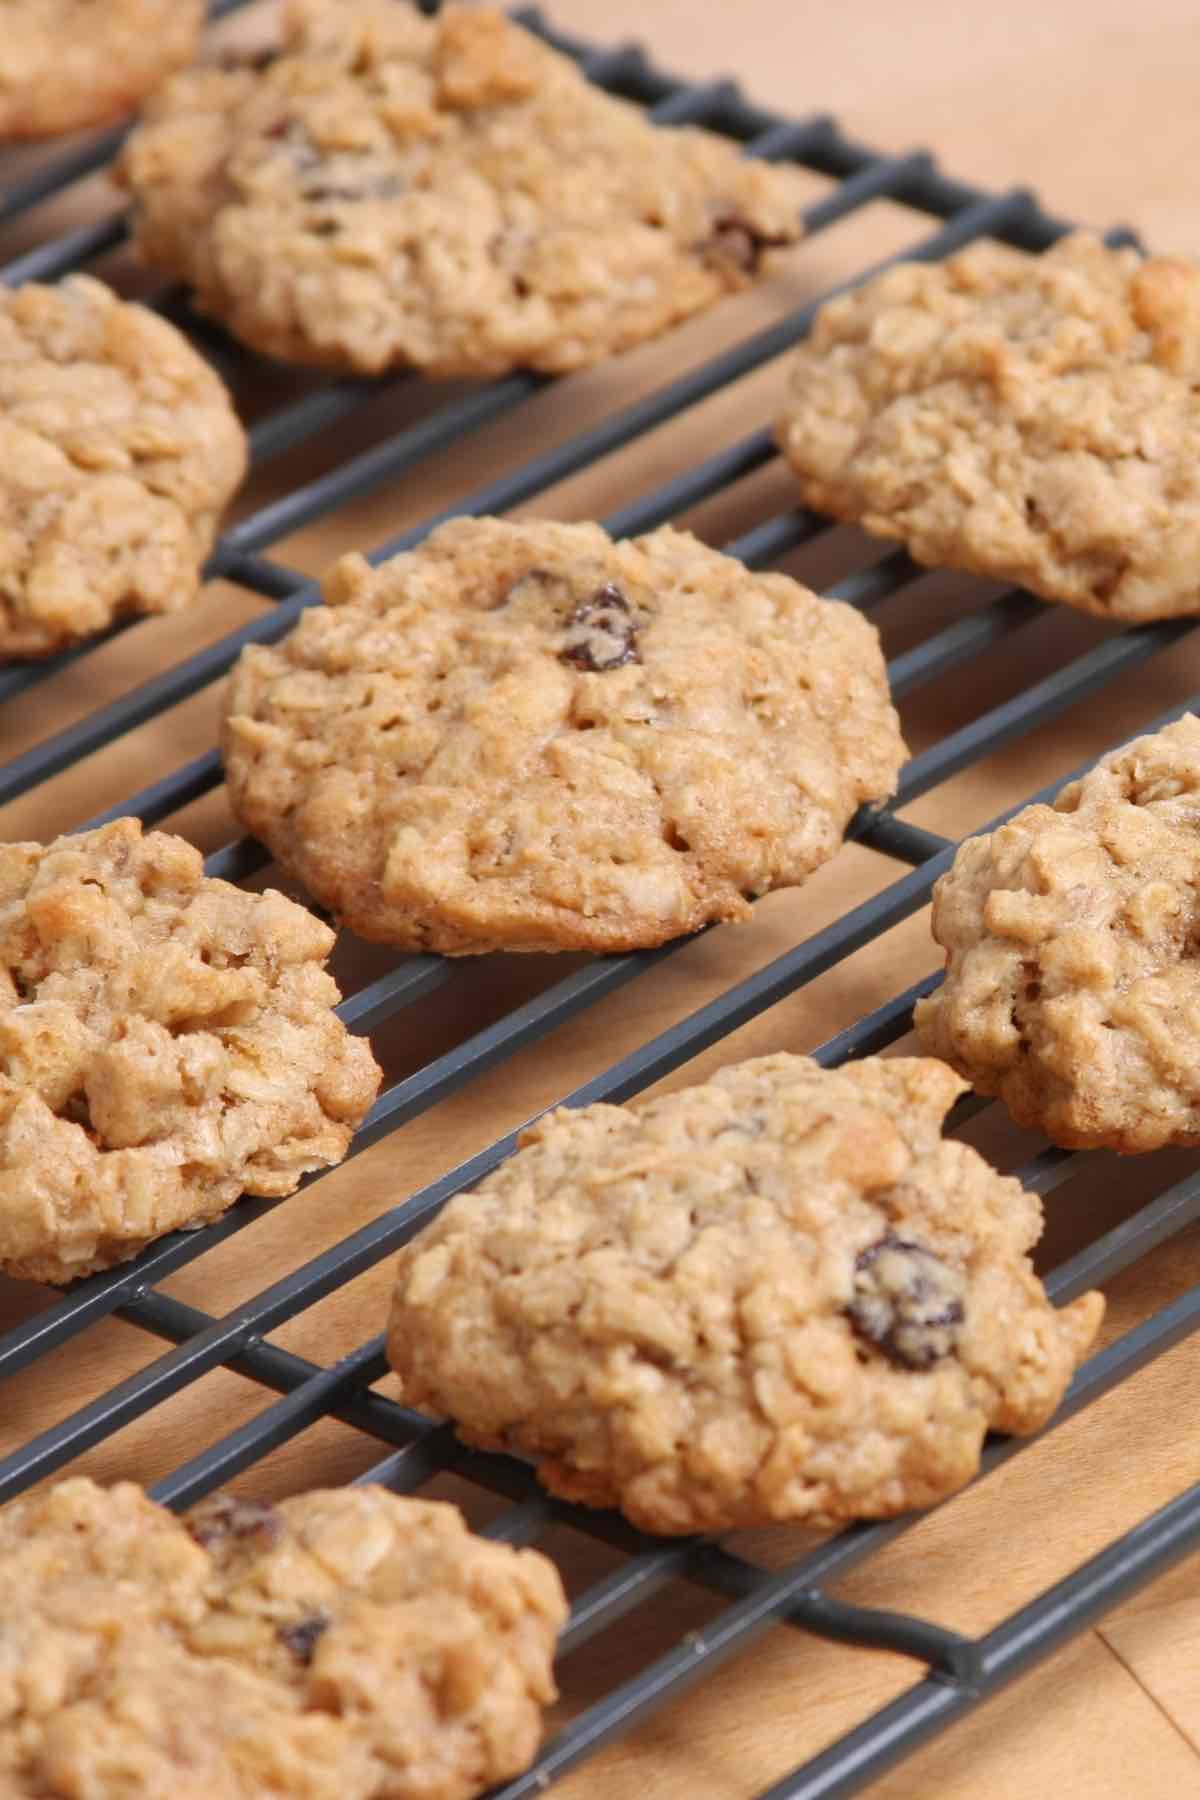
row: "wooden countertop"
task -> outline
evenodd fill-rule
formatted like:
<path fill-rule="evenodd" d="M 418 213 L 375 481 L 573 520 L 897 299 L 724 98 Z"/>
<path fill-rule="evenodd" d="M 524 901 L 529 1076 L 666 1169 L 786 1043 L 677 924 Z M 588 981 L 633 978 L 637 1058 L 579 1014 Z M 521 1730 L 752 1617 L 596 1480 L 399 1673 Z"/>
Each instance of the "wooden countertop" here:
<path fill-rule="evenodd" d="M 854 8 L 746 0 L 730 8 L 670 0 L 553 0 L 552 19 L 592 38 L 641 37 L 666 68 L 702 77 L 736 73 L 751 95 L 795 115 L 829 109 L 862 138 L 893 150 L 930 145 L 950 172 L 996 187 L 1032 183 L 1053 210 L 1102 226 L 1128 220 L 1157 248 L 1200 252 L 1200 112 L 1195 101 L 1200 19 L 1192 0 L 1066 0 L 968 8 L 958 0 L 863 0 Z M 852 847 L 803 890 L 762 903 L 751 926 L 716 931 L 420 1119 L 164 1284 L 191 1303 L 221 1314 L 901 874 L 873 852 Z M 1192 1417 L 1200 1342 L 1187 1343 L 913 1530 L 838 1590 L 869 1605 L 906 1608 L 976 1634 L 1200 1477 L 1200 1447 Z M 1072 1646 L 895 1771 L 872 1791 L 888 1800 L 1016 1800 L 1051 1791 L 1074 1800 L 1162 1800 L 1200 1791 L 1200 1566 L 1193 1560 L 1116 1611 Z M 919 1666 L 777 1630 L 724 1671 L 570 1777 L 559 1790 L 570 1800 L 696 1800 L 751 1796 L 911 1683 Z M 805 245 L 771 287 L 610 366 L 560 384 L 439 461 L 272 548 L 284 560 L 315 573 L 340 549 L 373 544 L 621 404 L 929 228 L 883 204 Z M 912 819 L 955 837 L 1200 688 L 1200 641 L 1187 642 L 959 776 L 908 810 Z M 193 614 L 140 628 L 4 710 L 2 750 L 9 757 L 260 609 L 254 597 L 217 583 Z M 923 912 L 758 1019 L 674 1080 L 741 1055 L 813 1046 L 935 965 Z M 211 745 L 217 696 L 207 691 L 0 812 L 4 836 L 52 836 Z M 539 499 L 536 510 L 568 518 L 601 515 L 770 418 L 780 371 L 772 367 Z M 961 673 L 931 684 L 903 708 L 910 742 L 919 750 L 1105 635 L 1094 623 L 1054 609 Z M 222 1369 L 100 1445 L 73 1467 L 152 1481 L 263 1408 L 263 1391 Z M 9 1383 L 0 1415 L 0 1449 L 8 1449 L 154 1358 L 160 1344 L 110 1319 Z M 378 1040 L 392 1080 L 561 975 L 566 964 L 533 957 L 467 965 L 433 1005 L 402 1016 Z M 1100 1157 L 1048 1199 L 1047 1258 L 1055 1261 L 1197 1163 L 1184 1155 L 1121 1163 Z M 564 1710 L 573 1710 L 713 1614 L 710 1601 L 680 1587 L 595 1641 L 563 1666 Z M 415 384 L 385 389 L 366 415 L 268 466 L 243 503 L 256 506 L 425 411 L 437 397 Z M 270 1494 L 351 1478 L 382 1452 L 343 1426 L 327 1423 L 292 1440 L 240 1482 L 244 1492 Z M 290 1323 L 276 1340 L 326 1364 L 381 1327 L 389 1277 L 385 1263 Z M 1111 1285 L 1109 1340 L 1200 1279 L 1200 1231 L 1191 1230 Z M 718 543 L 789 502 L 787 477 L 773 467 L 686 517 Z M 906 647 L 954 617 L 963 585 L 939 576 L 906 591 L 879 614 L 889 650 Z M 112 201 L 100 182 L 0 238 L 2 257 Z M 218 792 L 172 820 L 207 850 L 229 839 L 233 824 Z M 854 539 L 840 532 L 786 565 L 818 583 L 851 565 Z M 609 1567 L 608 1553 L 557 1534 L 550 1546 L 576 1582 Z M 0 1330 L 38 1312 L 44 1291 L 0 1281 Z M 1030 1142 L 990 1116 L 978 1141 L 1008 1166 L 1029 1154 Z M 748 1548 L 773 1563 L 797 1552 L 798 1533 L 758 1534 Z M 494 1504 L 446 1477 L 436 1485 L 484 1520 Z M 289 376 L 240 397 L 247 410 L 290 393 Z M 134 290 L 145 283 L 119 254 L 99 271 Z M 342 948 L 345 976 L 385 965 Z"/>

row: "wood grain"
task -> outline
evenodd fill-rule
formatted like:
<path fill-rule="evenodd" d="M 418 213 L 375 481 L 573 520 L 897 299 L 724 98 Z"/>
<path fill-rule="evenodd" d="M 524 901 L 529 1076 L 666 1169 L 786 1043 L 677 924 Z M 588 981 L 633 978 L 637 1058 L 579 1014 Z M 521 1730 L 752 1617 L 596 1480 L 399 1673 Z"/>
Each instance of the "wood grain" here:
<path fill-rule="evenodd" d="M 1159 248 L 1200 249 L 1195 82 L 1200 26 L 1193 0 L 1016 1 L 988 10 L 948 0 L 862 0 L 854 9 L 744 0 L 734 9 L 678 0 L 554 0 L 555 20 L 591 37 L 646 39 L 664 65 L 699 77 L 735 72 L 750 93 L 794 115 L 832 109 L 863 138 L 894 150 L 931 142 L 949 169 L 997 187 L 1032 183 L 1056 210 L 1102 224 L 1128 218 Z M 903 874 L 875 853 L 853 847 L 803 889 L 760 904 L 750 925 L 716 931 L 444 1103 L 167 1282 L 168 1292 L 222 1314 Z M 1192 1417 L 1200 1344 L 1182 1347 L 902 1538 L 839 1590 L 867 1604 L 911 1608 L 973 1634 L 991 1625 L 1200 1475 Z M 1200 1578 L 1190 1562 L 883 1780 L 875 1791 L 888 1800 L 1013 1800 L 1047 1790 L 1077 1800 L 1123 1800 L 1200 1792 Z M 749 1797 L 921 1677 L 918 1666 L 780 1630 L 565 1781 L 569 1800 Z M 282 559 L 315 573 L 340 549 L 373 544 L 577 432 L 929 229 L 928 223 L 881 204 L 801 248 L 771 285 L 618 362 L 560 383 L 458 447 L 272 548 Z M 1200 647 L 1187 642 L 1026 738 L 998 750 L 910 808 L 909 817 L 956 836 L 1200 688 Z M 7 759 L 259 612 L 264 602 L 227 584 L 214 584 L 192 614 L 141 626 L 3 712 L 0 745 Z M 775 364 L 537 499 L 535 510 L 563 518 L 600 516 L 770 419 L 781 371 Z M 921 912 L 688 1065 L 678 1083 L 737 1055 L 810 1047 L 926 972 L 935 960 Z M 219 693 L 209 689 L 0 812 L 0 832 L 45 837 L 80 821 L 211 745 Z M 908 739 L 918 751 L 1104 637 L 1098 623 L 1051 609 L 986 658 L 921 690 L 903 708 Z M 90 1450 L 73 1467 L 152 1481 L 260 1412 L 271 1397 L 229 1370 L 216 1370 Z M 392 1080 L 478 1030 L 576 965 L 571 960 L 487 958 L 462 968 L 434 1000 L 389 1025 L 378 1046 Z M 111 1320 L 7 1384 L 0 1416 L 0 1451 L 42 1430 L 158 1356 L 160 1344 Z M 564 1717 L 715 1614 L 710 1598 L 679 1585 L 563 1663 Z M 1180 1155 L 1122 1164 L 1095 1158 L 1050 1199 L 1046 1257 L 1054 1262 L 1196 1163 Z M 414 381 L 386 383 L 365 413 L 262 469 L 240 504 L 244 513 L 427 414 L 444 396 Z M 274 1340 L 326 1364 L 380 1328 L 390 1275 L 385 1262 L 281 1328 Z M 378 1447 L 333 1421 L 294 1437 L 239 1484 L 251 1494 L 351 1478 L 376 1460 Z M 1110 1339 L 1200 1279 L 1200 1233 L 1190 1232 L 1112 1285 Z M 717 544 L 791 502 L 787 476 L 775 465 L 683 519 Z M 965 584 L 935 575 L 907 590 L 878 615 L 891 655 L 958 616 Z M 99 180 L 0 238 L 3 257 L 114 204 Z M 787 565 L 818 585 L 863 559 L 861 539 L 836 531 Z M 613 1565 L 612 1553 L 560 1531 L 549 1542 L 575 1590 Z M 170 821 L 209 850 L 235 829 L 219 790 Z M 299 393 L 308 378 L 283 371 L 238 387 L 246 417 Z M 988 1114 L 977 1139 L 1006 1167 L 1029 1155 L 1030 1139 Z M 44 1291 L 0 1281 L 0 1329 L 38 1312 Z M 379 953 L 344 942 L 338 972 L 352 986 L 387 964 Z M 756 1535 L 742 1547 L 774 1566 L 805 1542 L 783 1531 Z M 482 1521 L 498 1504 L 447 1476 L 436 1485 Z M 101 271 L 133 293 L 146 279 L 119 253 Z"/>

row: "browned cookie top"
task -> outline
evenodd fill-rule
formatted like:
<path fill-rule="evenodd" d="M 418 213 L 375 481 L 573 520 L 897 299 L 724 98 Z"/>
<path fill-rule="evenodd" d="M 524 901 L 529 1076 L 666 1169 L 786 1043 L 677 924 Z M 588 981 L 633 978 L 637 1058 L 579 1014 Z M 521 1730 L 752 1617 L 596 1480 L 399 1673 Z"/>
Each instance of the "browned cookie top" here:
<path fill-rule="evenodd" d="M 393 0 L 292 0 L 283 54 L 265 65 L 191 71 L 166 84 L 124 153 L 120 173 L 137 200 L 137 241 L 147 260 L 194 284 L 200 303 L 251 345 L 274 355 L 372 372 L 407 362 L 437 375 L 495 373 L 521 366 L 561 372 L 644 340 L 754 278 L 767 248 L 799 238 L 801 195 L 797 172 L 745 160 L 730 143 L 698 130 L 654 128 L 636 107 L 590 86 L 575 65 L 490 8 L 446 7 L 432 20 Z"/>
<path fill-rule="evenodd" d="M 1190 716 L 1110 754 L 1050 806 L 1030 806 L 994 833 L 968 840 L 935 890 L 932 930 L 947 954 L 946 983 L 917 1009 L 917 1026 L 925 1047 L 954 1064 L 981 1092 L 1000 1096 L 1023 1125 L 1040 1128 L 1059 1144 L 1131 1152 L 1200 1142 L 1200 720 Z"/>
<path fill-rule="evenodd" d="M 335 939 L 326 925 L 278 892 L 249 893 L 203 875 L 200 853 L 184 841 L 125 820 L 51 843 L 0 845 L 0 1270 L 38 1280 L 61 1283 L 125 1259 L 165 1231 L 215 1218 L 242 1193 L 289 1195 L 305 1171 L 339 1162 L 378 1088 L 379 1071 L 365 1041 L 351 1036 L 333 1012 L 339 992 L 323 966 Z"/>
<path fill-rule="evenodd" d="M 188 61 L 195 51 L 205 11 L 204 0 L 5 0 L 2 17 L 3 45 L 0 49 L 0 139 L 43 137 L 107 121 L 131 110 L 165 76 Z"/>
<path fill-rule="evenodd" d="M 0 1581 L 6 1604 L 0 1647 L 0 1786 L 8 1800 L 74 1800 L 124 1795 L 169 1800 L 464 1800 L 527 1766 L 538 1747 L 542 1709 L 555 1695 L 550 1662 L 566 1609 L 557 1573 L 542 1555 L 474 1537 L 454 1507 L 394 1496 L 378 1486 L 313 1492 L 268 1507 L 221 1496 L 179 1520 L 128 1482 L 106 1490 L 74 1478 L 0 1510 Z"/>
<path fill-rule="evenodd" d="M 32 284 L 0 291 L 0 659 L 48 654 L 111 623 L 121 614 L 171 612 L 193 600 L 222 509 L 242 479 L 246 463 L 246 440 L 221 380 L 175 328 L 142 306 L 123 302 L 99 281 L 77 275 L 54 287 Z"/>
<path fill-rule="evenodd" d="M 888 1515 L 943 1499 L 973 1476 L 986 1430 L 1032 1432 L 1049 1417 L 1098 1327 L 1104 1303 L 1093 1293 L 1056 1313 L 1026 1255 L 1041 1233 L 1041 1203 L 963 1144 L 940 1137 L 941 1120 L 963 1084 L 940 1062 L 871 1058 L 829 1073 L 803 1057 L 780 1054 L 725 1068 L 705 1084 L 625 1107 L 600 1105 L 547 1115 L 523 1135 L 521 1149 L 473 1193 L 461 1195 L 401 1253 L 388 1341 L 407 1401 L 454 1420 L 468 1440 L 529 1455 L 552 1490 L 589 1504 L 616 1505 L 646 1530 L 677 1533 L 795 1520 L 817 1523 Z"/>
<path fill-rule="evenodd" d="M 1036 593 L 1106 617 L 1145 620 L 1200 611 L 1200 266 L 1178 259 L 1140 257 L 1080 233 L 1034 259 L 993 244 L 978 245 L 938 265 L 904 265 L 825 305 L 794 363 L 779 437 L 810 505 L 901 540 L 918 560 L 1021 583 Z"/>
<path fill-rule="evenodd" d="M 672 528 L 615 544 L 597 525 L 460 519 L 443 526 L 419 548 L 372 571 L 360 556 L 344 559 L 326 585 L 327 606 L 311 609 L 281 645 L 246 651 L 231 681 L 223 738 L 230 793 L 240 817 L 317 896 L 364 936 L 457 954 L 494 948 L 623 950 L 659 943 L 715 919 L 745 917 L 748 897 L 798 882 L 835 852 L 858 805 L 890 795 L 904 753 L 875 631 L 852 607 L 822 600 L 784 575 L 759 574 Z"/>

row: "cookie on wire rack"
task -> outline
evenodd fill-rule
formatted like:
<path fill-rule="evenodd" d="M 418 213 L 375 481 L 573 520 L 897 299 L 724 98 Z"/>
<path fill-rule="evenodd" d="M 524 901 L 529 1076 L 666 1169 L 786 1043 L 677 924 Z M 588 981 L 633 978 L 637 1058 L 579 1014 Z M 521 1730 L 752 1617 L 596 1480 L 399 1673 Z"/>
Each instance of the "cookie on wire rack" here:
<path fill-rule="evenodd" d="M 127 1481 L 106 1489 L 76 1477 L 0 1509 L 0 1579 L 5 1597 L 4 1655 L 0 1665 L 0 1787 L 13 1800 L 126 1795 L 171 1800 L 243 1800 L 296 1793 L 310 1800 L 465 1800 L 528 1766 L 538 1748 L 543 1710 L 555 1697 L 551 1658 L 567 1609 L 558 1575 L 544 1555 L 475 1537 L 454 1506 L 397 1496 L 373 1486 L 310 1492 L 270 1506 L 218 1495 L 181 1520 Z"/>
<path fill-rule="evenodd" d="M 216 1219 L 243 1193 L 283 1196 L 293 1192 L 305 1172 L 339 1162 L 376 1094 L 381 1074 L 365 1041 L 350 1034 L 334 1013 L 339 993 L 325 966 L 335 935 L 308 911 L 277 892 L 250 893 L 204 875 L 199 852 L 183 840 L 124 820 L 51 843 L 0 844 L 0 1273 L 59 1284 L 126 1260 L 162 1233 Z"/>
<path fill-rule="evenodd" d="M 196 51 L 205 14 L 204 0 L 7 0 L 3 13 L 3 47 L 0 51 L 0 141 L 43 138 L 112 121 L 131 110 L 168 75 L 188 62 Z"/>
<path fill-rule="evenodd" d="M 125 302 L 97 280 L 77 274 L 52 287 L 34 283 L 0 291 L 0 661 L 49 655 L 104 628 L 123 615 L 177 611 L 195 598 L 202 564 L 214 541 L 220 514 L 243 478 L 247 460 L 246 438 L 221 379 L 175 328 L 143 306 Z"/>
<path fill-rule="evenodd" d="M 318 900 L 363 937 L 455 955 L 498 949 L 624 951 L 658 944 L 716 920 L 748 917 L 749 897 L 798 883 L 835 853 L 858 806 L 890 796 L 905 755 L 876 632 L 851 606 L 822 600 L 783 574 L 758 574 L 674 528 L 616 543 L 597 525 L 459 518 L 375 571 L 358 555 L 341 560 L 325 584 L 326 605 L 309 609 L 281 644 L 244 651 L 230 685 L 221 736 L 231 801 L 240 818 Z"/>
<path fill-rule="evenodd" d="M 1180 259 L 1149 258 L 1078 233 L 1034 259 L 993 243 L 974 246 L 939 265 L 904 264 L 825 305 L 793 363 L 778 437 L 809 505 L 882 536 L 900 539 L 915 559 L 1013 583 L 1104 618 L 1138 622 L 1200 611 L 1200 265 Z"/>
<path fill-rule="evenodd" d="M 1041 1202 L 962 1143 L 941 1138 L 941 1121 L 964 1084 L 936 1060 L 872 1058 L 828 1072 L 805 1058 L 781 1053 L 725 1068 L 704 1084 L 624 1107 L 600 1105 L 548 1114 L 524 1133 L 517 1153 L 473 1192 L 460 1195 L 400 1254 L 388 1348 L 406 1402 L 452 1420 L 468 1442 L 530 1456 L 551 1491 L 588 1505 L 619 1506 L 635 1525 L 657 1533 L 691 1533 L 790 1521 L 817 1525 L 892 1515 L 936 1503 L 972 1479 L 987 1430 L 1029 1434 L 1047 1422 L 1099 1327 L 1104 1301 L 1091 1292 L 1060 1312 L 1051 1307 L 1027 1257 L 1042 1228 Z"/>
<path fill-rule="evenodd" d="M 923 1046 L 951 1063 L 982 1093 L 1000 1097 L 1020 1124 L 1040 1130 L 1061 1146 L 1133 1153 L 1200 1142 L 1200 721 L 1192 714 L 1116 750 L 1060 793 L 1054 806 L 1028 806 L 997 831 L 966 841 L 934 891 L 932 922 L 935 939 L 946 951 L 946 981 L 916 1009 L 916 1026 Z"/>
<path fill-rule="evenodd" d="M 257 350 L 288 359 L 372 373 L 407 364 L 437 376 L 494 375 L 521 366 L 556 373 L 589 364 L 653 336 L 757 278 L 771 249 L 800 239 L 803 184 L 796 170 L 745 159 L 733 143 L 696 128 L 655 127 L 636 106 L 591 86 L 576 65 L 494 9 L 445 6 L 433 20 L 394 0 L 291 0 L 281 55 L 239 68 L 201 68 L 177 76 L 155 97 L 120 159 L 117 173 L 135 197 L 135 241 L 145 261 L 192 285 L 199 305 Z"/>

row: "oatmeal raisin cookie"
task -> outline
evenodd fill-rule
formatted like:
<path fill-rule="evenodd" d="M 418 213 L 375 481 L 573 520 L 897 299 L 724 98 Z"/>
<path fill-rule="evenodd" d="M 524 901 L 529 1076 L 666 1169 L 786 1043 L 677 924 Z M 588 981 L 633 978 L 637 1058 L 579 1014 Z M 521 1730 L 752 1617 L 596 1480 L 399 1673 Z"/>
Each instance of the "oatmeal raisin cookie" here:
<path fill-rule="evenodd" d="M 51 843 L 0 844 L 0 1271 L 58 1284 L 125 1260 L 164 1232 L 213 1220 L 243 1193 L 289 1195 L 306 1171 L 339 1162 L 376 1093 L 380 1074 L 366 1042 L 349 1034 L 333 1011 L 339 992 L 323 966 L 335 940 L 327 925 L 278 892 L 250 893 L 203 875 L 200 853 L 183 840 L 124 820 Z"/>
<path fill-rule="evenodd" d="M 793 365 L 780 439 L 809 505 L 882 536 L 900 539 L 915 559 L 1010 582 L 1106 618 L 1139 622 L 1200 611 L 1200 265 L 1110 248 L 1081 233 L 1034 259 L 992 244 L 977 245 L 937 265 L 905 264 L 826 304 Z"/>
<path fill-rule="evenodd" d="M 591 86 L 573 63 L 490 7 L 445 6 L 433 20 L 397 0 L 292 0 L 282 55 L 263 66 L 200 69 L 175 77 L 154 100 L 123 154 L 118 173 L 135 197 L 136 241 L 146 261 L 193 285 L 199 304 L 250 346 L 278 357 L 371 373 L 409 364 L 435 376 L 495 375 L 519 366 L 557 373 L 589 364 L 655 335 L 757 277 L 767 251 L 800 238 L 802 187 L 797 171 L 744 159 L 733 144 L 698 129 L 656 127 L 633 105 Z"/>
<path fill-rule="evenodd" d="M 1027 1259 L 1041 1231 L 1040 1200 L 961 1143 L 941 1138 L 940 1123 L 963 1084 L 940 1062 L 873 1058 L 829 1072 L 804 1058 L 781 1053 L 724 1069 L 705 1084 L 624 1107 L 601 1105 L 549 1114 L 524 1134 L 519 1151 L 474 1192 L 461 1195 L 401 1253 L 388 1345 L 407 1402 L 451 1418 L 468 1441 L 530 1455 L 552 1491 L 591 1505 L 618 1505 L 636 1525 L 661 1533 L 711 1531 L 788 1520 L 818 1524 L 895 1514 L 939 1501 L 973 1477 L 986 1431 L 1033 1432 L 1047 1421 L 1097 1330 L 1104 1304 L 1095 1292 L 1056 1313 Z"/>

